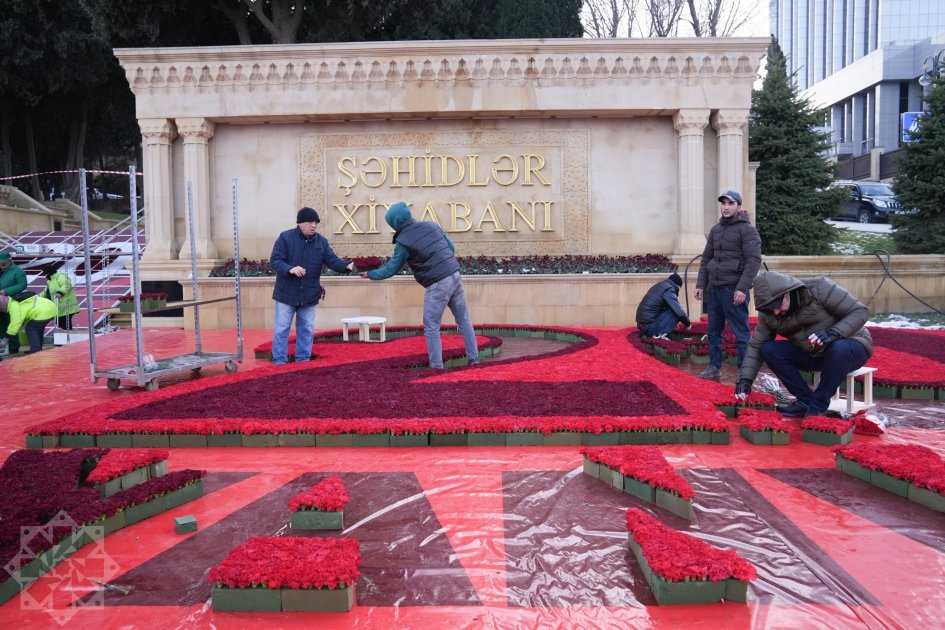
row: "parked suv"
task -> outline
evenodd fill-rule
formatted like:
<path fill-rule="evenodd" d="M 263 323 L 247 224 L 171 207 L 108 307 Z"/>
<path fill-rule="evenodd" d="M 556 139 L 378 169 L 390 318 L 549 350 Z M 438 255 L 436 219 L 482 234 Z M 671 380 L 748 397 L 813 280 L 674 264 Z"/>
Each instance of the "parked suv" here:
<path fill-rule="evenodd" d="M 863 223 L 888 222 L 890 215 L 901 211 L 901 204 L 896 200 L 894 191 L 889 185 L 878 181 L 838 181 L 833 184 L 834 187 L 840 187 L 849 190 L 850 196 L 841 207 L 839 216 L 832 218 L 851 220 Z"/>

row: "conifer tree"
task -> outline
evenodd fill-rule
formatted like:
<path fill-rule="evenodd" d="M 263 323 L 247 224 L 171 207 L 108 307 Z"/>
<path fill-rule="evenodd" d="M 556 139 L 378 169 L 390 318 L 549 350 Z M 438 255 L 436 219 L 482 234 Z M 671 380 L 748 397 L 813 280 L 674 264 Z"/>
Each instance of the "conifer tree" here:
<path fill-rule="evenodd" d="M 899 254 L 945 254 L 945 79 L 936 77 L 925 100 L 927 109 L 926 114 L 918 119 L 918 127 L 910 132 L 913 141 L 906 144 L 898 159 L 899 173 L 893 182 L 898 201 L 906 211 L 890 216 L 893 229 L 892 236 Z"/>
<path fill-rule="evenodd" d="M 749 137 L 749 159 L 760 163 L 757 173 L 757 227 L 762 237 L 764 253 L 778 255 L 821 255 L 829 253 L 835 229 L 823 220 L 835 214 L 846 194 L 843 190 L 827 188 L 833 180 L 833 166 L 824 156 L 829 146 L 827 136 L 816 129 L 823 118 L 806 99 L 800 97 L 795 82 L 787 74 L 785 57 L 776 40 L 772 39 L 767 55 L 767 72 L 761 90 L 753 90 Z"/>

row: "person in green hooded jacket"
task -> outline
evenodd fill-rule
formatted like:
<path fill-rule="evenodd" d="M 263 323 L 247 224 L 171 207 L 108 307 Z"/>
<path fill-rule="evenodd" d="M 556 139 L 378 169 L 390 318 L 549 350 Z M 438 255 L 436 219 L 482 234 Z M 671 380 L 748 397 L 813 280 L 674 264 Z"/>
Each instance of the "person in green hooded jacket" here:
<path fill-rule="evenodd" d="M 43 272 L 46 277 L 46 288 L 43 296 L 58 305 L 57 328 L 64 330 L 72 330 L 72 318 L 80 310 L 74 289 L 68 275 L 58 270 L 58 266 L 54 264 L 43 266 Z"/>
<path fill-rule="evenodd" d="M 769 271 L 757 275 L 752 284 L 759 314 L 758 323 L 750 340 L 740 369 L 735 391 L 736 398 L 745 399 L 763 361 L 797 400 L 777 406 L 777 410 L 787 417 L 804 417 L 810 415 L 823 415 L 828 411 L 830 399 L 848 373 L 862 367 L 873 353 L 872 339 L 865 325 L 869 317 L 869 309 L 847 291 L 825 276 L 804 280 L 782 273 Z M 812 389 L 801 375 L 800 371 L 821 373 L 820 382 Z"/>
<path fill-rule="evenodd" d="M 0 296 L 14 297 L 27 289 L 27 279 L 24 271 L 13 263 L 9 252 L 0 252 Z M 4 311 L 0 311 L 0 336 L 4 336 L 6 331 L 10 324 L 10 315 Z M 18 336 L 9 337 L 8 351 L 12 354 L 18 353 L 20 345 Z"/>

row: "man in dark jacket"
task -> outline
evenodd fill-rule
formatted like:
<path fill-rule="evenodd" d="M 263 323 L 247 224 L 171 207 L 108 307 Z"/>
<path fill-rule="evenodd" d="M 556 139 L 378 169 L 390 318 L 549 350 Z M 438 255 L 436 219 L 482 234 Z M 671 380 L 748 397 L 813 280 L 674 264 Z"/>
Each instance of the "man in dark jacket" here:
<path fill-rule="evenodd" d="M 27 279 L 24 271 L 13 263 L 9 252 L 0 252 L 0 296 L 14 297 L 27 289 Z M 20 348 L 19 337 L 6 335 L 6 331 L 11 322 L 9 313 L 2 311 L 0 315 L 0 340 L 5 336 L 8 340 L 8 351 L 12 354 L 18 353 Z"/>
<path fill-rule="evenodd" d="M 687 314 L 679 302 L 678 294 L 683 283 L 682 279 L 677 273 L 673 273 L 666 279 L 652 286 L 643 297 L 636 311 L 636 323 L 641 335 L 647 337 L 655 337 L 664 336 L 675 328 L 679 321 L 688 329 L 691 324 Z"/>
<path fill-rule="evenodd" d="M 397 274 L 407 263 L 411 267 L 416 281 L 425 288 L 423 315 L 424 333 L 428 351 L 429 367 L 443 370 L 442 346 L 440 334 L 443 313 L 447 307 L 451 310 L 464 343 L 468 364 L 479 364 L 476 337 L 468 312 L 459 265 L 455 257 L 455 246 L 439 225 L 430 221 L 414 221 L 405 202 L 398 202 L 389 208 L 385 216 L 385 221 L 395 232 L 393 238 L 395 246 L 393 255 L 385 266 L 359 275 L 372 280 L 382 280 Z"/>
<path fill-rule="evenodd" d="M 305 206 L 297 212 L 297 227 L 281 233 L 275 242 L 270 259 L 270 265 L 277 275 L 273 295 L 275 306 L 272 354 L 274 364 L 285 364 L 287 360 L 289 331 L 294 317 L 296 328 L 296 362 L 308 361 L 311 357 L 316 306 L 321 296 L 320 276 L 323 264 L 337 272 L 352 271 L 353 263 L 344 260 L 335 255 L 327 240 L 316 232 L 320 220 L 316 210 Z"/>
<path fill-rule="evenodd" d="M 694 297 L 701 301 L 705 295 L 708 318 L 709 366 L 698 375 L 703 378 L 719 379 L 722 362 L 722 335 L 726 320 L 736 339 L 739 367 L 743 361 L 749 337 L 748 318 L 749 293 L 753 279 L 758 272 L 761 261 L 761 239 L 759 233 L 750 223 L 747 213 L 741 209 L 742 197 L 737 191 L 729 190 L 719 197 L 721 218 L 710 230 L 702 257 Z"/>
<path fill-rule="evenodd" d="M 873 353 L 872 338 L 865 326 L 869 316 L 868 308 L 844 289 L 825 277 L 803 280 L 777 272 L 764 272 L 754 279 L 755 300 L 759 303 L 759 320 L 748 346 L 735 391 L 736 397 L 743 399 L 747 397 L 762 361 L 767 364 L 796 400 L 788 404 L 779 404 L 776 409 L 786 416 L 823 415 L 828 410 L 830 399 L 848 373 L 862 367 Z M 799 371 L 820 372 L 822 377 L 813 390 L 802 377 Z"/>

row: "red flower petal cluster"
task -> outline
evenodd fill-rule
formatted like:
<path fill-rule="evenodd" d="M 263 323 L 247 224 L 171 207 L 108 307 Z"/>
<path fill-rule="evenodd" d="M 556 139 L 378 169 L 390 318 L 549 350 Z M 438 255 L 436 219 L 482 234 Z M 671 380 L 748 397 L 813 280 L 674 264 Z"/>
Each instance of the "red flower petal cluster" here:
<path fill-rule="evenodd" d="M 945 495 L 945 461 L 934 451 L 926 447 L 918 445 L 886 444 L 848 444 L 832 447 L 834 454 L 855 462 L 866 468 L 883 472 L 889 475 L 906 481 L 914 485 L 926 488 Z"/>
<path fill-rule="evenodd" d="M 168 459 L 169 453 L 166 449 L 130 448 L 112 449 L 100 460 L 88 476 L 87 481 L 93 484 L 102 484 L 139 468 Z"/>
<path fill-rule="evenodd" d="M 739 423 L 750 431 L 768 431 L 789 432 L 791 428 L 790 423 L 785 421 L 781 415 L 771 411 L 764 411 L 752 409 L 748 409 L 739 413 Z"/>
<path fill-rule="evenodd" d="M 273 589 L 285 588 L 294 589 L 344 588 L 354 584 L 360 577 L 359 567 L 361 559 L 359 541 L 347 538 L 259 537 L 253 537 L 238 546 L 219 564 L 210 570 L 208 577 L 210 583 L 219 586 L 238 588 L 259 587 Z"/>
<path fill-rule="evenodd" d="M 811 416 L 804 419 L 801 424 L 801 429 L 814 430 L 841 435 L 846 433 L 852 429 L 853 423 L 848 420 L 823 416 Z"/>
<path fill-rule="evenodd" d="M 629 508 L 626 513 L 627 527 L 636 544 L 640 547 L 651 569 L 666 581 L 677 582 L 696 580 L 719 581 L 731 578 L 746 582 L 756 579 L 756 569 L 734 551 L 718 549 L 690 535 L 676 531 L 638 508 Z"/>
<path fill-rule="evenodd" d="M 297 495 L 288 501 L 288 506 L 292 512 L 317 510 L 337 512 L 343 510 L 349 499 L 349 495 L 340 477 L 336 476 L 331 476 L 324 479 L 306 491 Z"/>
<path fill-rule="evenodd" d="M 655 446 L 616 446 L 614 447 L 595 447 L 581 449 L 580 453 L 591 461 L 599 463 L 640 481 L 675 494 L 684 499 L 692 499 L 695 495 L 690 485 L 668 464 L 659 447 Z"/>

